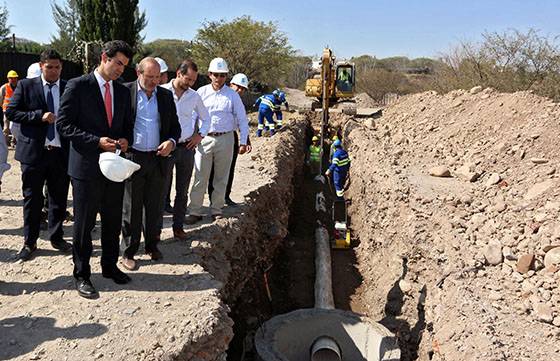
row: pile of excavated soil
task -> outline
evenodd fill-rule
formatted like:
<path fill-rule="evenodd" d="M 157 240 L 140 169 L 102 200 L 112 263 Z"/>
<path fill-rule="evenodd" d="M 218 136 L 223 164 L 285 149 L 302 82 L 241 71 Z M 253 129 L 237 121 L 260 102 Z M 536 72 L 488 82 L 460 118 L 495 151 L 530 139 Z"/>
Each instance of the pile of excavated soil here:
<path fill-rule="evenodd" d="M 359 243 L 356 250 L 359 270 L 365 280 L 352 299 L 352 308 L 379 320 L 399 336 L 403 360 L 560 360 L 560 246 L 560 182 L 558 174 L 560 164 L 560 105 L 527 92 L 503 94 L 487 89 L 474 88 L 470 91 L 455 91 L 442 96 L 431 92 L 403 97 L 385 110 L 374 126 L 366 126 L 350 119 L 344 127 L 345 139 L 352 161 L 349 192 L 352 235 Z"/>
<path fill-rule="evenodd" d="M 290 207 L 294 192 L 293 177 L 295 170 L 301 168 L 304 160 L 305 134 L 309 124 L 299 116 L 288 114 L 285 127 L 273 137 L 253 138 L 253 152 L 238 158 L 232 196 L 241 206 L 224 208 L 225 219 L 213 221 L 209 218 L 197 225 L 185 227 L 189 239 L 185 242 L 172 240 L 171 215 L 166 215 L 161 247 L 164 257 L 161 262 L 153 262 L 139 251 L 139 270 L 128 273 L 133 281 L 126 285 L 117 285 L 101 276 L 99 264 L 100 252 L 100 223 L 95 228 L 92 261 L 92 281 L 101 293 L 98 300 L 87 300 L 78 296 L 73 286 L 71 255 L 57 252 L 44 239 L 47 233 L 42 231 L 35 256 L 26 263 L 14 263 L 13 258 L 23 243 L 21 175 L 10 150 L 11 170 L 4 175 L 0 200 L 1 239 L 0 254 L 0 359 L 33 360 L 172 360 L 223 361 L 233 333 L 228 304 L 234 302 L 247 282 L 261 266 L 269 263 L 286 233 Z M 64 225 L 66 239 L 72 234 L 72 221 Z"/>
<path fill-rule="evenodd" d="M 366 93 L 358 93 L 354 98 L 357 107 L 363 108 L 367 108 L 374 107 L 378 105 L 377 102 Z"/>

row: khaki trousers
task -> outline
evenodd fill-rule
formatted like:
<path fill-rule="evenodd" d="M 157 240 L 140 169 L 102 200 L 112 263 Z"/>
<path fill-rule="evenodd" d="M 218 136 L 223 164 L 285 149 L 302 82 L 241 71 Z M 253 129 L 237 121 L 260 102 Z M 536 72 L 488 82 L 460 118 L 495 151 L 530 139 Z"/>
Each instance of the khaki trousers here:
<path fill-rule="evenodd" d="M 225 200 L 225 195 L 232 158 L 234 142 L 234 137 L 233 132 L 229 132 L 218 136 L 209 136 L 204 137 L 198 146 L 195 155 L 195 179 L 190 193 L 189 214 L 197 216 L 203 216 L 202 209 L 203 199 L 207 189 L 211 170 L 214 166 L 213 193 L 212 191 L 210 210 L 211 215 L 221 215 Z"/>

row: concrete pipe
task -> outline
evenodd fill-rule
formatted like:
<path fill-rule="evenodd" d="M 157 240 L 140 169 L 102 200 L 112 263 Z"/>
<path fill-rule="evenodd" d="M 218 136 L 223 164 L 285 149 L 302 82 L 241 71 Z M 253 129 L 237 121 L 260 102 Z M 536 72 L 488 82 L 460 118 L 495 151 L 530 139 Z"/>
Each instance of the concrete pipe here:
<path fill-rule="evenodd" d="M 396 338 L 383 326 L 365 317 L 349 311 L 312 308 L 314 309 L 302 309 L 277 316 L 265 322 L 257 331 L 254 339 L 258 357 L 262 361 L 310 361 L 310 351 L 316 340 L 322 336 L 326 336 L 336 341 L 340 351 L 340 360 L 351 361 L 398 361 L 400 357 L 400 352 Z M 336 352 L 330 352 L 331 356 Z"/>
<path fill-rule="evenodd" d="M 311 361 L 342 361 L 341 355 L 340 348 L 334 339 L 327 336 L 322 336 L 317 339 L 314 342 L 311 349 Z"/>

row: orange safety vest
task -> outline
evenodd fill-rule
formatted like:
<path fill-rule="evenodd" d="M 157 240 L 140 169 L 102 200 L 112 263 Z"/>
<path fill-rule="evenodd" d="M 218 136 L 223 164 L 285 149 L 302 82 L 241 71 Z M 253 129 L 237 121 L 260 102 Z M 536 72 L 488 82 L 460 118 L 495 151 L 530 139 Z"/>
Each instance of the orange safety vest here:
<path fill-rule="evenodd" d="M 14 92 L 14 91 L 8 82 L 5 86 L 6 91 L 3 102 L 2 107 L 5 113 L 5 111 L 6 111 Z"/>

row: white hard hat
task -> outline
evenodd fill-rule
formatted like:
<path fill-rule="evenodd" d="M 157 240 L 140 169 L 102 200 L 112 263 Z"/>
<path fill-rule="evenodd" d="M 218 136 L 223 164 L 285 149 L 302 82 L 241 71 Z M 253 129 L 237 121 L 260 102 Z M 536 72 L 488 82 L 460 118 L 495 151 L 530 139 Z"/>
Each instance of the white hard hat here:
<path fill-rule="evenodd" d="M 167 72 L 169 68 L 168 67 L 166 63 L 162 58 L 157 57 L 153 58 L 157 61 L 160 66 L 160 73 Z"/>
<path fill-rule="evenodd" d="M 27 79 L 30 79 L 38 77 L 42 74 L 41 73 L 40 63 L 38 62 L 30 65 L 27 70 Z"/>
<path fill-rule="evenodd" d="M 120 149 L 115 152 L 104 152 L 100 154 L 99 161 L 100 170 L 105 177 L 114 182 L 122 182 L 128 178 L 136 171 L 140 169 L 140 165 L 135 163 L 120 156 Z"/>
<path fill-rule="evenodd" d="M 239 73 L 234 75 L 231 81 L 231 83 L 246 88 L 244 89 L 248 89 L 249 80 L 248 79 L 246 75 L 242 73 Z"/>
<path fill-rule="evenodd" d="M 227 62 L 222 58 L 217 57 L 219 58 L 214 58 L 210 63 L 209 65 L 208 72 L 215 73 L 227 73 L 229 72 Z"/>

